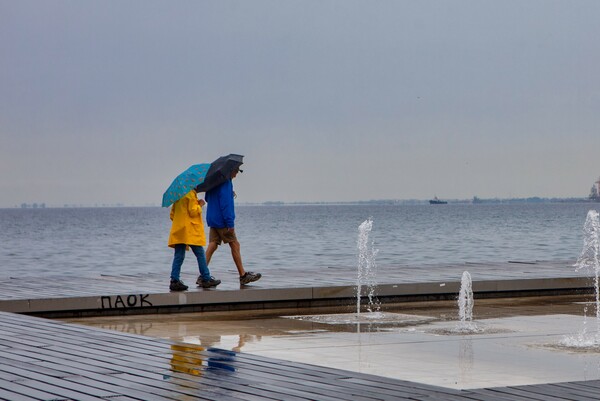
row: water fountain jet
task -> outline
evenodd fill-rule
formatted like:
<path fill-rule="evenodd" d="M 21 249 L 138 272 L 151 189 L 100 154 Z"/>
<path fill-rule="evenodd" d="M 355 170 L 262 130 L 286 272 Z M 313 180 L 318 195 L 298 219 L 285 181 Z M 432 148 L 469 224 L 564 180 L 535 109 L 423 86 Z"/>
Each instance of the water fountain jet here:
<path fill-rule="evenodd" d="M 457 331 L 462 332 L 466 332 L 477 331 L 477 327 L 473 321 L 473 306 L 474 304 L 472 286 L 472 280 L 469 272 L 464 270 L 461 280 L 461 285 L 458 299 L 459 313 L 459 323 L 457 327 Z"/>
<path fill-rule="evenodd" d="M 369 218 L 360 224 L 357 243 L 358 253 L 358 258 L 356 292 L 356 313 L 344 313 L 321 315 L 289 316 L 283 317 L 328 325 L 347 326 L 359 334 L 362 330 L 369 331 L 396 327 L 418 325 L 435 319 L 427 316 L 418 316 L 406 314 L 381 312 L 381 305 L 375 294 L 377 287 L 375 257 L 378 251 L 368 239 L 374 222 Z M 366 307 L 367 313 L 361 313 L 361 299 L 365 285 L 368 302 Z M 361 330 L 361 324 L 366 324 L 367 328 Z"/>
<path fill-rule="evenodd" d="M 377 251 L 373 246 L 373 242 L 369 243 L 369 235 L 372 229 L 373 223 L 371 217 L 359 225 L 359 233 L 357 242 L 358 252 L 357 285 L 357 303 L 356 308 L 357 320 L 361 320 L 359 318 L 361 311 L 362 285 L 367 285 L 367 294 L 369 301 L 367 307 L 367 312 L 379 312 L 381 306 L 375 296 L 376 284 L 376 269 L 375 258 Z"/>
<path fill-rule="evenodd" d="M 584 243 L 582 251 L 575 264 L 576 270 L 588 270 L 594 273 L 595 302 L 596 314 L 596 333 L 587 333 L 587 306 L 584 321 L 584 325 L 582 331 L 575 336 L 569 336 L 564 338 L 560 341 L 560 345 L 571 348 L 591 348 L 595 349 L 600 348 L 600 244 L 600 224 L 599 213 L 594 210 L 590 210 L 587 215 L 583 230 L 584 234 Z"/>

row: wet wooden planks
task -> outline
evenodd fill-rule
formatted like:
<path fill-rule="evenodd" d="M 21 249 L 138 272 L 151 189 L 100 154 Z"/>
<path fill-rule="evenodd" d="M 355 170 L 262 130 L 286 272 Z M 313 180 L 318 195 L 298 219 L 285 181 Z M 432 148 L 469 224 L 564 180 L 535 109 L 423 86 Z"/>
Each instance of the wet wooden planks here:
<path fill-rule="evenodd" d="M 516 386 L 497 388 L 483 389 L 468 391 L 475 399 L 488 400 L 523 400 L 558 401 L 570 400 L 589 401 L 600 399 L 600 380 L 589 381 L 523 386 Z"/>
<path fill-rule="evenodd" d="M 600 398 L 600 381 L 594 381 L 469 390 L 456 390 L 376 376 L 234 352 L 220 349 L 208 349 L 198 346 L 52 321 L 39 318 L 0 312 L 0 399 L 5 400 L 204 400 L 292 400 L 440 400 L 590 400 Z"/>

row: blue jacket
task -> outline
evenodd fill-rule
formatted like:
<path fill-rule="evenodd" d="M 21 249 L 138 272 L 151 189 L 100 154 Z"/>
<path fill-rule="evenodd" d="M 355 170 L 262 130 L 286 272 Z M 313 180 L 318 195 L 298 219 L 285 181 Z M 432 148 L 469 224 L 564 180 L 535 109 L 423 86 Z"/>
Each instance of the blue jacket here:
<path fill-rule="evenodd" d="M 206 192 L 205 199 L 208 205 L 206 219 L 209 227 L 220 228 L 233 228 L 235 219 L 234 197 L 232 181 L 231 179 Z"/>

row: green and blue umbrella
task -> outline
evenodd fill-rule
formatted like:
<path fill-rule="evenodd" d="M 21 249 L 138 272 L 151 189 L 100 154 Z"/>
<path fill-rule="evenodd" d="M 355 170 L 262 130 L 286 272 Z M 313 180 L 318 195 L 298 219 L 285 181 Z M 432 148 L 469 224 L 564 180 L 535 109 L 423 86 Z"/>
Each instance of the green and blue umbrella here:
<path fill-rule="evenodd" d="M 163 195 L 162 203 L 162 207 L 168 207 L 178 200 L 182 198 L 194 188 L 203 183 L 204 183 L 205 179 L 211 165 L 210 163 L 199 164 L 193 165 L 176 177 Z"/>

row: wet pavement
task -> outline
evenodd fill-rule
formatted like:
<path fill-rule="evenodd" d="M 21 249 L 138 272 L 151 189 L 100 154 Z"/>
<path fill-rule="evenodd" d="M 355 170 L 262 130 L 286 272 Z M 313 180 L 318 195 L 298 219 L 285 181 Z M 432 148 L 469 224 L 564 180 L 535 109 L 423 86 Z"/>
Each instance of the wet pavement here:
<path fill-rule="evenodd" d="M 600 348 L 569 348 L 560 344 L 566 339 L 575 340 L 585 332 L 586 337 L 597 335 L 599 328 L 591 295 L 580 295 L 475 300 L 473 312 L 476 331 L 466 333 L 458 331 L 458 309 L 455 301 L 415 302 L 382 305 L 381 313 L 361 313 L 361 319 L 357 322 L 353 305 L 341 308 L 283 309 L 276 310 L 172 314 L 65 319 L 66 322 L 87 325 L 121 332 L 154 337 L 201 347 L 229 350 L 245 354 L 350 371 L 453 389 L 467 389 L 527 385 L 600 379 Z"/>
<path fill-rule="evenodd" d="M 142 277 L 125 275 L 119 276 L 41 276 L 24 280 L 8 277 L 0 278 L 0 311 L 32 314 L 49 317 L 115 315 L 149 313 L 202 312 L 225 310 L 270 309 L 280 307 L 317 306 L 334 304 L 343 305 L 346 300 L 356 299 L 357 285 L 356 268 L 349 267 L 343 270 L 327 269 L 317 272 L 304 272 L 300 277 L 279 271 L 274 271 L 264 275 L 260 281 L 241 287 L 235 276 L 223 282 L 217 289 L 203 289 L 195 286 L 196 275 L 189 272 L 181 276 L 191 288 L 183 293 L 169 292 L 164 274 L 150 273 Z M 376 295 L 386 301 L 453 299 L 460 289 L 462 275 L 468 270 L 473 280 L 473 291 L 479 296 L 486 296 L 553 295 L 571 293 L 591 288 L 592 283 L 587 272 L 574 270 L 572 262 L 558 261 L 533 261 L 529 262 L 481 263 L 407 267 L 377 266 Z M 362 285 L 362 297 L 367 295 L 368 287 Z"/>
<path fill-rule="evenodd" d="M 294 277 L 272 275 L 245 289 L 227 281 L 217 290 L 192 289 L 184 293 L 165 293 L 164 277 L 154 274 L 147 277 L 108 276 L 68 278 L 75 285 L 65 289 L 64 280 L 44 278 L 29 280 L 16 291 L 12 278 L 0 279 L 0 395 L 0 399 L 14 399 L 2 394 L 19 394 L 18 399 L 101 399 L 244 399 L 341 399 L 345 400 L 386 399 L 519 399 L 600 399 L 600 338 L 589 278 L 585 272 L 574 272 L 571 263 L 535 261 L 392 269 L 380 276 L 379 296 L 405 301 L 397 304 L 384 303 L 379 313 L 355 315 L 356 295 L 352 276 L 334 271 L 300 281 Z M 466 332 L 459 330 L 457 301 L 439 301 L 457 297 L 462 272 L 470 270 L 476 299 L 473 313 L 477 330 Z M 63 316 L 93 315 L 98 317 L 64 318 L 66 323 L 6 312 L 33 313 Z M 561 344 L 567 339 L 577 344 L 592 338 L 592 347 L 566 347 Z M 194 275 L 187 275 L 185 280 L 193 282 Z M 189 313 L 167 313 L 185 309 Z M 83 398 L 68 395 L 86 393 Z M 190 312 L 201 307 L 201 313 Z"/>

